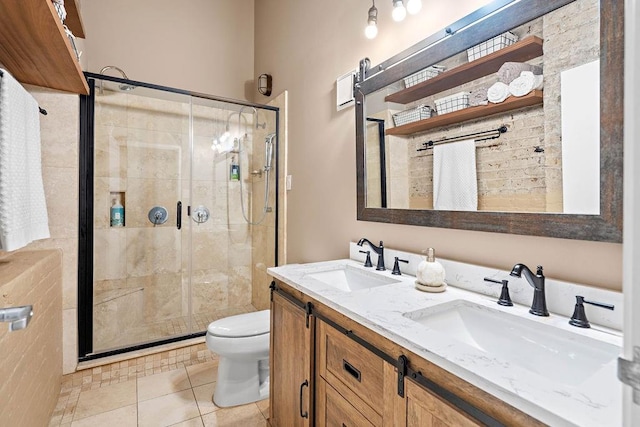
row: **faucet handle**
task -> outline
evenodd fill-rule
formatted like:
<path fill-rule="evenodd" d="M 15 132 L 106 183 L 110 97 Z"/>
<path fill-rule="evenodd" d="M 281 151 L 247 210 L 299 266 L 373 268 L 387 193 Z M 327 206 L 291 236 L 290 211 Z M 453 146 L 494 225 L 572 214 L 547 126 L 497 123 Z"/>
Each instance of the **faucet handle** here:
<path fill-rule="evenodd" d="M 576 302 L 573 315 L 568 323 L 574 326 L 584 328 L 590 328 L 590 323 L 587 319 L 583 303 L 585 303 L 604 308 L 611 310 L 614 310 L 614 305 L 603 303 L 585 300 L 583 296 L 576 295 Z"/>
<path fill-rule="evenodd" d="M 364 267 L 372 267 L 372 264 L 370 256 L 370 251 L 365 251 L 361 250 L 358 252 L 366 254 L 366 259 L 364 265 Z"/>
<path fill-rule="evenodd" d="M 502 288 L 500 296 L 497 302 L 497 304 L 504 306 L 513 306 L 513 303 L 510 297 L 508 286 L 508 280 L 504 279 L 500 281 L 501 280 L 496 280 L 491 278 L 485 277 L 484 279 L 485 281 L 500 284 L 502 284 Z"/>
<path fill-rule="evenodd" d="M 395 260 L 392 272 L 391 274 L 396 275 L 401 275 L 400 267 L 399 266 L 399 262 L 407 263 L 408 265 L 409 261 L 407 260 L 403 260 L 398 258 L 400 257 L 395 257 Z"/>

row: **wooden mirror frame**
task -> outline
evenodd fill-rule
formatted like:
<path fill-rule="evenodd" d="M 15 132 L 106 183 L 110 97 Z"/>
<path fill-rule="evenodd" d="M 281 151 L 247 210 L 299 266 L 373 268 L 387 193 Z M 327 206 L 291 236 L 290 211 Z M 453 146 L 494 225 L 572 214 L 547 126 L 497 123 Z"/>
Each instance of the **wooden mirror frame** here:
<path fill-rule="evenodd" d="M 575 0 L 521 0 L 510 5 L 459 33 L 452 35 L 445 29 L 390 59 L 396 62 L 403 57 L 407 59 L 386 70 L 384 64 L 370 69 L 365 60 L 361 61 L 360 72 L 355 86 L 356 110 L 357 215 L 357 220 L 446 228 L 608 242 L 622 242 L 623 159 L 624 29 L 624 0 L 600 0 L 600 215 L 540 213 L 522 213 L 479 211 L 450 211 L 373 208 L 366 206 L 365 147 L 366 130 L 365 96 L 391 84 L 430 65 L 434 64 L 488 39 L 537 18 Z M 471 17 L 477 20 L 478 14 L 487 13 L 483 8 L 460 20 L 454 26 Z M 495 6 L 506 1 L 497 0 L 487 7 Z M 415 54 L 421 46 L 429 46 Z M 437 40 L 442 40 L 438 44 L 428 45 Z"/>

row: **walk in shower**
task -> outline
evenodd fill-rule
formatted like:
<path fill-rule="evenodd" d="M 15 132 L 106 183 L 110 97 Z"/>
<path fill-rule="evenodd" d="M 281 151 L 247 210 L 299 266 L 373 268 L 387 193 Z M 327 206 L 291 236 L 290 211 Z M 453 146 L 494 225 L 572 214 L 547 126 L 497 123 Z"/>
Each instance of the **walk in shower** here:
<path fill-rule="evenodd" d="M 268 308 L 268 281 L 264 269 L 277 264 L 278 228 L 278 140 L 279 108 L 272 106 L 253 104 L 101 75 L 86 73 L 92 94 L 81 98 L 79 298 L 79 356 L 82 360 L 201 335 L 212 320 L 231 315 Z"/>

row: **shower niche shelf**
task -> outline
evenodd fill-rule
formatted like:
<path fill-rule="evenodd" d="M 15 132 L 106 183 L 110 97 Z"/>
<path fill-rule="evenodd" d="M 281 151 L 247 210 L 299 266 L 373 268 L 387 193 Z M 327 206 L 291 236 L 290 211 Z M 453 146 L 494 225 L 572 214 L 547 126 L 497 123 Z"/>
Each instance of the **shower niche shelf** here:
<path fill-rule="evenodd" d="M 81 68 L 60 20 L 50 0 L 9 0 L 4 2 L 0 19 L 0 62 L 19 82 L 79 94 L 89 94 L 89 89 Z M 84 37 L 84 32 L 76 0 L 67 0 L 65 4 L 67 12 L 66 24 L 76 37 Z"/>

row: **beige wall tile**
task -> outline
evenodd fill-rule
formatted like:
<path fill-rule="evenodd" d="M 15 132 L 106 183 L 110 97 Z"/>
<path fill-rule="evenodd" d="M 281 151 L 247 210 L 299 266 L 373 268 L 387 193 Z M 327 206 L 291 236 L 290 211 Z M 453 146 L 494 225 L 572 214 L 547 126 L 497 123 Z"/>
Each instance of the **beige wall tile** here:
<path fill-rule="evenodd" d="M 62 268 L 60 251 L 21 251 L 3 255 L 0 264 L 0 307 L 33 305 L 33 316 L 28 326 L 21 330 L 10 332 L 4 323 L 0 329 L 0 376 L 3 380 L 0 385 L 0 392 L 4 396 L 3 403 L 0 407 L 0 418 L 3 424 L 20 426 L 47 425 L 55 407 L 62 377 Z M 39 403 L 35 406 L 30 403 L 35 401 Z"/>
<path fill-rule="evenodd" d="M 106 229 L 94 229 L 94 281 L 110 279 L 124 279 L 127 275 L 127 236 L 128 230 L 124 228 L 110 228 Z"/>
<path fill-rule="evenodd" d="M 139 277 L 162 273 L 175 273 L 180 272 L 180 246 L 179 231 L 173 227 L 157 227 L 153 228 L 126 228 L 127 241 L 126 248 L 127 275 L 130 277 Z"/>
<path fill-rule="evenodd" d="M 74 309 L 67 309 L 63 310 L 63 336 L 62 340 L 63 350 L 63 360 L 62 369 L 64 374 L 68 374 L 74 372 L 77 366 L 78 360 L 78 343 L 77 320 L 77 309 L 73 308 Z"/>

